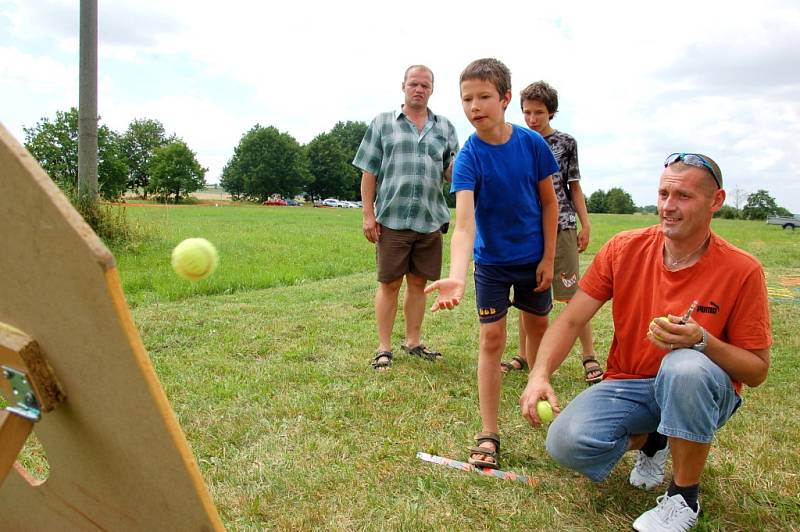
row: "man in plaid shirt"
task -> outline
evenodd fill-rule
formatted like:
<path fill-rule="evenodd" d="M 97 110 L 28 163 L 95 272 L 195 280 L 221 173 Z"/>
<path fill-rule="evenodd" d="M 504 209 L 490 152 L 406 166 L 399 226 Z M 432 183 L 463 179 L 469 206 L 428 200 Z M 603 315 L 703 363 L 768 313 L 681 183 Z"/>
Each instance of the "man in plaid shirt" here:
<path fill-rule="evenodd" d="M 366 239 L 376 244 L 377 267 L 379 284 L 375 300 L 379 344 L 371 366 L 377 370 L 386 370 L 392 363 L 391 335 L 396 315 L 399 290 L 405 276 L 406 288 L 404 305 L 405 333 L 403 351 L 433 361 L 442 355 L 421 343 L 421 327 L 426 305 L 424 290 L 427 281 L 439 279 L 442 259 L 442 227 L 449 222 L 449 212 L 442 191 L 443 178 L 449 180 L 458 143 L 456 132 L 450 121 L 428 109 L 428 101 L 433 91 L 433 73 L 427 66 L 413 65 L 406 70 L 403 83 L 404 103 L 399 110 L 378 114 L 370 124 L 352 164 L 362 170 L 363 231 Z"/>

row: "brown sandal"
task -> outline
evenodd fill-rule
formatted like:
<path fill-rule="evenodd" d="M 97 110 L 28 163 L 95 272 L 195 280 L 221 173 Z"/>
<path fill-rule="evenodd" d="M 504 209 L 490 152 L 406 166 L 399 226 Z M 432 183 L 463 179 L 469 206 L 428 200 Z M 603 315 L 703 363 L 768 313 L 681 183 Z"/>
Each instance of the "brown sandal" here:
<path fill-rule="evenodd" d="M 474 447 L 469 448 L 470 455 L 467 462 L 472 465 L 480 468 L 499 469 L 499 461 L 500 443 L 499 434 L 492 432 L 481 432 L 474 437 L 478 445 Z M 483 455 L 492 458 L 493 462 L 488 461 L 485 459 L 473 459 L 473 455 Z M 479 446 L 483 443 L 493 443 L 495 447 L 494 450 Z"/>
<path fill-rule="evenodd" d="M 405 345 L 402 346 L 403 351 L 411 355 L 418 356 L 426 360 L 431 361 L 435 361 L 442 356 L 442 354 L 429 348 L 423 344 L 420 344 L 415 347 L 411 348 Z"/>
<path fill-rule="evenodd" d="M 602 367 L 594 356 L 590 356 L 586 358 L 582 358 L 582 364 L 584 368 L 585 380 L 588 384 L 595 384 L 602 381 L 604 374 Z M 592 364 L 592 366 L 588 368 L 587 364 Z M 593 374 L 597 374 L 592 377 L 589 376 Z"/>
<path fill-rule="evenodd" d="M 511 371 L 517 370 L 522 371 L 528 369 L 528 365 L 525 359 L 518 355 L 513 357 L 510 361 L 506 362 L 501 362 L 501 366 L 503 373 L 507 373 Z M 516 361 L 519 367 L 512 363 Z"/>
<path fill-rule="evenodd" d="M 391 365 L 393 354 L 391 351 L 377 351 L 371 363 L 372 368 L 376 370 L 381 371 L 388 369 Z"/>

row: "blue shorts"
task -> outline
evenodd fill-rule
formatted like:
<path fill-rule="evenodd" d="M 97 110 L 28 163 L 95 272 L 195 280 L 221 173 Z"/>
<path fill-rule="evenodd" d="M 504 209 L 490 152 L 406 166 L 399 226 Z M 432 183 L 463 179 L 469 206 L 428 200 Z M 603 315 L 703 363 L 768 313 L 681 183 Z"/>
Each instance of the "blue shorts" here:
<path fill-rule="evenodd" d="M 716 433 L 742 403 L 727 373 L 702 353 L 686 348 L 670 352 L 663 359 L 656 378 L 616 380 L 607 379 L 584 390 L 569 403 L 550 425 L 546 440 L 546 450 L 561 465 L 580 472 L 596 483 L 604 479 L 627 451 L 631 436 L 657 431 L 663 435 L 700 443 L 710 443 Z"/>
<path fill-rule="evenodd" d="M 536 270 L 539 263 L 520 265 L 502 266 L 476 264 L 474 273 L 477 307 L 480 323 L 490 323 L 502 319 L 507 313 L 508 307 L 512 305 L 523 311 L 540 316 L 547 316 L 552 308 L 552 298 L 550 289 L 539 292 L 534 291 L 537 285 L 536 278 Z M 513 300 L 510 300 L 510 291 L 513 286 Z"/>

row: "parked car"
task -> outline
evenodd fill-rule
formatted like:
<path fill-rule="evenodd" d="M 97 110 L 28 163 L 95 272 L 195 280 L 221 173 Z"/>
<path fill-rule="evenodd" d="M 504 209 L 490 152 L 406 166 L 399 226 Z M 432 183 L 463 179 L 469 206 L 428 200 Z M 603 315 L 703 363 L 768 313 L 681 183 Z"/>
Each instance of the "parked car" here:
<path fill-rule="evenodd" d="M 294 199 L 288 199 L 287 198 L 286 203 L 288 206 L 301 206 L 302 204 L 298 201 Z"/>
<path fill-rule="evenodd" d="M 271 198 L 263 202 L 263 205 L 272 206 L 285 206 L 287 205 L 287 201 L 281 198 Z"/>
<path fill-rule="evenodd" d="M 341 207 L 348 208 L 358 208 L 358 207 L 355 202 L 350 201 L 346 200 L 342 200 L 344 201 L 340 201 Z"/>
<path fill-rule="evenodd" d="M 327 199 L 322 200 L 321 205 L 327 207 L 340 207 L 342 206 L 340 200 L 339 200 L 332 198 L 327 198 Z"/>
<path fill-rule="evenodd" d="M 793 216 L 768 216 L 766 222 L 768 224 L 780 225 L 785 229 L 794 229 L 800 226 L 800 215 L 795 215 Z"/>

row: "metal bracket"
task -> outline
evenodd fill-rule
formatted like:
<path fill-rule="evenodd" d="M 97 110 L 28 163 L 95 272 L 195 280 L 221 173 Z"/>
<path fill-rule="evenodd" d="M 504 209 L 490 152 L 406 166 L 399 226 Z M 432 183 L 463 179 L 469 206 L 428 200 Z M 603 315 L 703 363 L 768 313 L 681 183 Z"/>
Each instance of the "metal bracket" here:
<path fill-rule="evenodd" d="M 7 406 L 6 410 L 21 416 L 32 421 L 39 421 L 41 418 L 41 408 L 31 385 L 25 373 L 7 366 L 2 366 L 3 374 L 10 384 L 14 395 L 17 401 L 16 405 Z"/>

